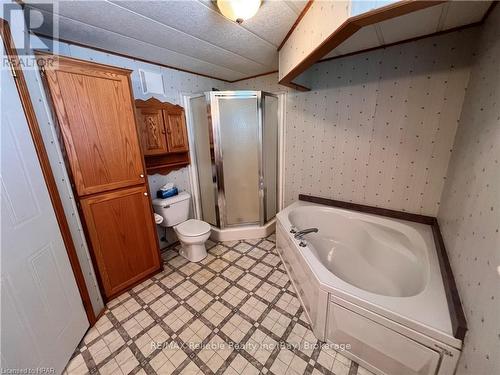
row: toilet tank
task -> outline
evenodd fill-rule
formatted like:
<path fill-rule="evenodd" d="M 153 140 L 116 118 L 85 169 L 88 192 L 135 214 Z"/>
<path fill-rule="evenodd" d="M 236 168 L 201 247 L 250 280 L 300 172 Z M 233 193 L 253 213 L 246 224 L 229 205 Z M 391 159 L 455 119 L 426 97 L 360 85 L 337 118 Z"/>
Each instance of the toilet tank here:
<path fill-rule="evenodd" d="M 155 212 L 163 217 L 163 222 L 159 225 L 167 227 L 172 227 L 181 223 L 187 220 L 189 213 L 190 195 L 186 192 L 182 192 L 175 196 L 163 199 L 159 198 L 153 199 L 153 207 Z"/>

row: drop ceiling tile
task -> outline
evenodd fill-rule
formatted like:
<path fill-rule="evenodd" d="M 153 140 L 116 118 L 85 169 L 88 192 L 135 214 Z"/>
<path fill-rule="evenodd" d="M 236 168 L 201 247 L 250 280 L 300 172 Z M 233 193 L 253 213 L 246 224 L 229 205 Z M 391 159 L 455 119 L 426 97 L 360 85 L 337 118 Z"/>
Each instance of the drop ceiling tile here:
<path fill-rule="evenodd" d="M 242 23 L 242 27 L 249 30 L 275 45 L 276 49 L 280 44 L 297 18 L 296 12 L 289 7 L 284 1 L 264 1 L 256 16 Z"/>
<path fill-rule="evenodd" d="M 104 49 L 109 51 L 147 60 L 152 62 L 170 66 L 227 80 L 234 80 L 246 77 L 248 75 L 242 73 L 184 55 L 178 53 L 167 49 L 156 47 L 150 44 L 73 20 L 60 16 L 55 16 L 52 20 L 58 23 L 59 27 L 59 34 L 66 39 L 78 42 L 93 47 Z M 40 32 L 49 35 L 52 29 L 52 25 L 48 22 Z M 48 15 L 46 19 L 51 19 Z"/>
<path fill-rule="evenodd" d="M 271 67 L 277 66 L 277 52 L 275 46 L 241 27 L 237 24 L 228 20 L 210 6 L 200 1 L 171 1 L 167 2 L 149 1 L 144 2 L 132 1 L 119 2 L 113 1 L 122 6 L 162 23 L 245 57 Z"/>
<path fill-rule="evenodd" d="M 85 2 L 60 2 L 58 13 L 63 16 L 80 22 L 142 41 L 159 47 L 164 48 L 223 67 L 231 69 L 247 75 L 253 75 L 274 69 L 277 66 L 269 66 L 260 64 L 223 49 L 171 28 L 121 7 L 105 1 Z"/>

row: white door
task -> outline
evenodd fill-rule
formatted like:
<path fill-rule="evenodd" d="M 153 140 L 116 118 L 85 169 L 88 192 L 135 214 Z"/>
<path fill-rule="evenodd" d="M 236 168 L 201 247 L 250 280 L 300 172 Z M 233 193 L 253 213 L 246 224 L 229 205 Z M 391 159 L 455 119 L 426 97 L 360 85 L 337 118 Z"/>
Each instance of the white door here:
<path fill-rule="evenodd" d="M 0 98 L 1 102 L 1 168 L 0 172 L 1 194 L 1 327 L 1 370 L 8 368 L 24 369 L 33 368 L 53 368 L 56 374 L 61 373 L 89 325 L 65 248 L 20 100 L 10 69 L 1 68 Z M 0 39 L 3 61 L 5 61 L 4 46 Z"/>

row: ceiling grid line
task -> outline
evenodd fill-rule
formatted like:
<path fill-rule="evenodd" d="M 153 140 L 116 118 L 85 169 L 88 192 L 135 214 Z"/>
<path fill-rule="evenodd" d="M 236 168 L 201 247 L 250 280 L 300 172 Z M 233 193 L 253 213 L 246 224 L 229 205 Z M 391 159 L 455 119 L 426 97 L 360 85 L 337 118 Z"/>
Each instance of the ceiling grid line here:
<path fill-rule="evenodd" d="M 261 65 L 261 66 L 271 68 L 271 66 L 247 57 L 207 41 L 185 32 L 169 25 L 162 23 L 144 15 L 136 12 L 120 5 L 114 2 L 107 0 L 105 2 L 111 5 L 118 7 L 123 10 L 145 19 L 149 21 L 153 22 L 163 27 L 173 30 L 193 39 L 195 39 L 203 43 L 205 43 L 220 50 L 221 50 L 248 61 Z M 177 52 L 185 55 L 190 56 L 184 53 Z M 201 59 L 200 59 L 202 61 L 206 61 Z M 239 73 L 246 74 L 241 72 Z M 157 46 L 163 48 L 163 47 Z"/>
<path fill-rule="evenodd" d="M 233 69 L 229 68 L 216 64 L 211 63 L 201 59 L 184 54 L 164 47 L 160 47 L 145 41 L 141 40 L 125 35 L 109 30 L 104 29 L 76 20 L 58 14 L 57 16 L 61 18 L 70 20 L 73 22 L 81 24 L 88 26 L 95 27 L 93 28 L 104 30 L 109 33 L 118 35 L 124 38 L 132 40 L 169 52 L 188 57 L 192 59 L 211 66 L 224 69 L 231 72 L 239 74 L 246 74 Z M 37 9 L 43 13 L 46 11 Z M 46 37 L 50 37 L 51 36 L 43 35 Z M 114 52 L 111 49 L 110 52 Z M 220 77 L 216 79 L 221 79 Z"/>

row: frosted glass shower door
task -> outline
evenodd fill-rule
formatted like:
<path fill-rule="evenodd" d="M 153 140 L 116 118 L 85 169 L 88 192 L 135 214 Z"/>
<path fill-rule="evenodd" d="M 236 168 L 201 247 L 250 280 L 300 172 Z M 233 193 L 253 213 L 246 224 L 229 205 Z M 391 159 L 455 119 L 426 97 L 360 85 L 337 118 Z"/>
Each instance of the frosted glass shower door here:
<path fill-rule="evenodd" d="M 276 215 L 278 207 L 277 206 L 278 199 L 277 195 L 278 179 L 278 129 L 279 125 L 278 108 L 278 97 L 274 95 L 266 93 L 262 93 L 263 123 L 263 134 L 262 139 L 263 160 L 262 164 L 263 168 L 264 198 L 265 222 L 269 221 Z"/>
<path fill-rule="evenodd" d="M 259 165 L 260 144 L 259 139 L 259 116 L 257 95 L 244 95 L 232 96 L 216 96 L 216 106 L 218 106 L 218 124 L 217 129 L 220 145 L 218 153 L 222 166 L 218 166 L 218 176 L 224 192 L 220 196 L 221 202 L 224 207 L 223 218 L 225 227 L 246 224 L 260 224 L 260 199 L 259 182 L 260 178 Z"/>
<path fill-rule="evenodd" d="M 215 165 L 212 151 L 213 147 L 213 139 L 211 135 L 211 127 L 207 115 L 207 105 L 205 95 L 190 98 L 190 105 L 193 127 L 195 152 L 197 168 L 199 191 L 202 219 L 207 222 L 215 226 L 218 225 L 216 207 L 217 188 L 214 182 L 215 169 Z"/>

